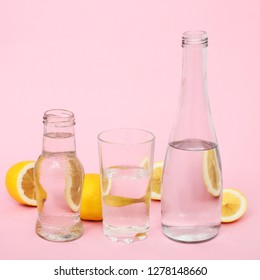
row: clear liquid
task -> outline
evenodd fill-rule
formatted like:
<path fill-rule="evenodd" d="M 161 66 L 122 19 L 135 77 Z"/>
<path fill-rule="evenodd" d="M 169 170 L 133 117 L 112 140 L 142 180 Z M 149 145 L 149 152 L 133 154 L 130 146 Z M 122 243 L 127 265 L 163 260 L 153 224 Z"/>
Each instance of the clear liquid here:
<path fill-rule="evenodd" d="M 134 166 L 118 166 L 110 168 L 104 170 L 103 175 L 103 179 L 102 181 L 109 185 L 103 193 L 103 224 L 104 234 L 113 241 L 122 241 L 128 243 L 146 238 L 149 228 L 150 191 L 150 176 L 148 173 L 147 169 Z"/>
<path fill-rule="evenodd" d="M 169 143 L 165 160 L 162 184 L 162 198 L 161 202 L 162 220 L 162 229 L 165 235 L 174 240 L 185 242 L 198 242 L 210 239 L 217 235 L 219 231 L 221 220 L 221 201 L 222 203 L 221 193 L 217 196 L 212 195 L 208 190 L 204 175 L 205 171 L 205 154 L 213 152 L 216 156 L 215 160 L 217 164 L 213 165 L 214 172 L 220 174 L 220 187 L 222 190 L 221 181 L 221 168 L 217 144 L 197 139 L 187 139 L 182 141 Z"/>
<path fill-rule="evenodd" d="M 44 152 L 37 161 L 35 168 L 36 194 L 38 211 L 38 219 L 36 225 L 36 232 L 45 239 L 53 241 L 69 241 L 77 238 L 81 236 L 83 232 L 83 227 L 81 222 L 79 213 L 81 194 L 83 179 L 83 170 L 81 164 L 77 158 L 75 152 L 62 152 L 54 153 Z M 73 190 L 74 197 L 72 198 L 69 186 L 73 185 L 74 192 Z"/>

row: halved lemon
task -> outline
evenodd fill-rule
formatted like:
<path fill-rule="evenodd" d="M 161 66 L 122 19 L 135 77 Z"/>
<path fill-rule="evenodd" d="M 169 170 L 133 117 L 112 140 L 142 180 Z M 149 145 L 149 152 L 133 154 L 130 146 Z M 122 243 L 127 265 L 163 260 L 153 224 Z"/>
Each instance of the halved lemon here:
<path fill-rule="evenodd" d="M 82 172 L 83 170 L 81 165 L 78 161 L 70 160 L 68 166 L 69 170 L 68 171 L 68 175 L 66 179 L 65 196 L 66 201 L 72 211 L 76 212 L 79 211 L 80 207 L 81 198 L 81 194 L 83 186 L 84 175 Z"/>
<path fill-rule="evenodd" d="M 203 179 L 209 193 L 214 196 L 217 197 L 220 195 L 221 191 L 222 182 L 221 177 L 221 172 L 219 163 L 215 148 L 210 150 L 204 151 L 203 158 Z"/>
<path fill-rule="evenodd" d="M 84 183 L 82 193 L 81 205 L 80 210 L 80 215 L 81 219 L 85 220 L 89 220 L 98 221 L 102 220 L 102 205 L 101 194 L 100 179 L 100 175 L 98 174 L 92 173 L 94 174 L 85 174 L 84 179 Z"/>
<path fill-rule="evenodd" d="M 161 188 L 163 169 L 164 161 L 158 161 L 154 163 L 153 170 L 153 176 L 151 186 L 152 191 L 151 192 L 151 199 L 156 200 L 161 200 Z"/>
<path fill-rule="evenodd" d="M 246 211 L 247 207 L 247 200 L 245 196 L 239 191 L 235 189 L 231 188 L 225 188 L 227 189 L 223 189 L 222 206 L 222 217 L 221 221 L 224 223 L 232 222 L 237 220 L 243 216 Z"/>
<path fill-rule="evenodd" d="M 7 190 L 11 197 L 18 202 L 25 205 L 33 206 L 37 205 L 36 197 L 36 193 L 34 181 L 34 171 L 35 161 L 22 161 L 15 164 L 9 168 L 6 174 L 5 182 Z"/>

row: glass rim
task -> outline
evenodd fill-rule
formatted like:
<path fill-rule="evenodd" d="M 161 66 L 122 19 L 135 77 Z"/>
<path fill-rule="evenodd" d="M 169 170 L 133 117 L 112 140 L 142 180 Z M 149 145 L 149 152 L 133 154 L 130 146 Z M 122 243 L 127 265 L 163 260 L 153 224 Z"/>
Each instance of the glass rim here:
<path fill-rule="evenodd" d="M 113 145 L 120 145 L 125 146 L 129 145 L 130 146 L 144 144 L 152 142 L 155 140 L 155 135 L 151 132 L 147 130 L 143 129 L 133 128 L 125 128 L 121 127 L 123 128 L 116 128 L 104 130 L 100 132 L 97 136 L 97 138 L 100 142 Z M 102 137 L 104 134 L 112 132 L 116 132 L 117 131 L 134 131 L 140 133 L 144 133 L 148 135 L 150 135 L 150 139 L 143 141 L 136 141 L 133 143 L 125 143 L 121 141 L 115 142 L 117 141 L 110 141 L 103 138 Z"/>

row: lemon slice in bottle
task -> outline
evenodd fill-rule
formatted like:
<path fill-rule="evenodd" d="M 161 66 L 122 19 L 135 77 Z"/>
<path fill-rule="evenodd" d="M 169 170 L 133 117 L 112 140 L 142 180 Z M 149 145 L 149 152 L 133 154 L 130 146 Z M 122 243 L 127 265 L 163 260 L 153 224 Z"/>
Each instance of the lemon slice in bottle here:
<path fill-rule="evenodd" d="M 203 179 L 209 193 L 214 196 L 217 197 L 220 195 L 221 191 L 222 182 L 221 181 L 221 172 L 217 156 L 215 149 L 211 149 L 211 150 L 204 151 L 203 158 Z"/>
<path fill-rule="evenodd" d="M 82 170 L 82 166 L 77 161 L 71 160 L 70 159 L 68 166 L 69 170 L 68 175 L 66 179 L 65 195 L 65 199 L 71 210 L 75 212 L 79 211 L 80 207 L 81 198 L 81 194 L 83 185 L 84 175 Z"/>

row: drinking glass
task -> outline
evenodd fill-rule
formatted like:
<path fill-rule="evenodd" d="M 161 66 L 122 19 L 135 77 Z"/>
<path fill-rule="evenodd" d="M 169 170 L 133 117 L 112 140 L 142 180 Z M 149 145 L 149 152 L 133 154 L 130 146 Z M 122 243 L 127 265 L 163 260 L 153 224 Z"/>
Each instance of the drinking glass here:
<path fill-rule="evenodd" d="M 101 180 L 102 198 L 103 227 L 104 235 L 113 241 L 120 241 L 128 243 L 146 238 L 149 230 L 149 219 L 151 191 L 151 183 L 153 167 L 154 146 L 155 138 L 152 133 L 144 130 L 128 128 L 114 129 L 101 132 L 98 136 L 99 153 Z"/>

